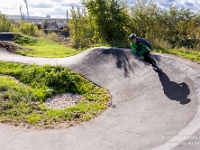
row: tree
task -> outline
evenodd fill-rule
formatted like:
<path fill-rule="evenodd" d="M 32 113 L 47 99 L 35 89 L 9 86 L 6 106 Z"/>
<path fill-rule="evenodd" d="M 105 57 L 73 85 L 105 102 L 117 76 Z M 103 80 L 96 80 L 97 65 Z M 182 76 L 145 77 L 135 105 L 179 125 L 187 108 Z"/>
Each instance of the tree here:
<path fill-rule="evenodd" d="M 183 47 L 181 46 L 187 47 L 194 48 L 198 41 L 196 38 L 199 36 L 200 24 L 200 15 L 196 14 L 188 9 L 183 8 L 179 9 L 173 4 L 170 6 L 169 10 L 164 10 L 158 7 L 153 3 L 155 2 L 148 2 L 145 0 L 136 0 L 130 10 L 131 14 L 130 13 L 131 19 L 131 28 L 130 26 L 131 31 L 137 34 L 137 35 L 151 40 L 151 42 L 156 43 L 155 41 L 163 41 L 162 46 L 165 42 L 165 44 L 169 45 L 169 47 Z M 158 42 L 157 43 L 161 46 Z"/>
<path fill-rule="evenodd" d="M 131 31 L 137 34 L 137 35 L 145 38 L 154 37 L 159 33 L 158 30 L 160 30 L 159 17 L 160 19 L 161 10 L 155 3 L 151 1 L 147 3 L 147 1 L 145 0 L 136 0 L 130 8 L 131 24 Z"/>
<path fill-rule="evenodd" d="M 90 22 L 89 16 L 87 14 L 85 10 L 86 9 L 80 9 L 79 7 L 76 9 L 73 8 L 75 7 L 72 7 L 71 12 L 71 18 L 69 23 L 70 29 L 70 35 L 72 42 L 72 46 L 76 48 L 76 49 L 81 48 L 87 47 L 93 43 L 92 38 L 93 40 L 94 34 L 94 32 L 92 24 Z"/>
<path fill-rule="evenodd" d="M 7 18 L 3 13 L 2 15 L 0 11 L 0 32 L 9 32 L 13 31 L 13 25 L 11 21 L 7 19 Z"/>
<path fill-rule="evenodd" d="M 100 37 L 99 38 L 100 41 L 101 39 L 105 42 L 111 43 L 112 44 L 114 42 L 123 42 L 126 38 L 127 40 L 127 24 L 129 20 L 129 18 L 125 3 L 123 1 L 119 0 L 84 0 L 83 3 L 87 9 L 89 13 L 89 15 L 93 21 L 95 29 L 96 37 Z"/>
<path fill-rule="evenodd" d="M 200 24 L 198 17 L 195 13 L 191 12 L 190 9 L 183 8 L 179 9 L 176 8 L 176 6 L 172 5 L 169 10 L 167 14 L 168 15 L 167 18 L 168 18 L 166 22 L 168 29 L 166 33 L 165 34 L 165 39 L 170 42 L 173 46 L 174 48 L 175 46 L 182 47 L 190 47 L 188 48 L 194 47 L 194 44 L 196 44 L 195 39 L 194 39 L 196 35 L 194 34 L 197 34 L 193 32 L 193 30 L 198 28 Z"/>

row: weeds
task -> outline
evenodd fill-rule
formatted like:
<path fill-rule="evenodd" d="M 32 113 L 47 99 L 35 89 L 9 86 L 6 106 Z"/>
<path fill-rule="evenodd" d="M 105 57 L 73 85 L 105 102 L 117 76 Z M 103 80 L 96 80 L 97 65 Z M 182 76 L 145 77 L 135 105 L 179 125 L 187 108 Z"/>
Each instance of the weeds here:
<path fill-rule="evenodd" d="M 21 35 L 16 35 L 14 39 L 13 39 L 15 43 L 19 44 L 26 47 L 30 49 L 32 49 L 32 51 L 24 50 L 17 50 L 16 52 L 19 54 L 27 56 L 37 57 L 54 58 L 61 58 L 75 55 L 83 51 L 79 50 L 76 50 L 61 44 L 55 42 L 47 39 L 45 38 L 38 38 L 29 36 L 25 36 L 20 34 Z"/>
<path fill-rule="evenodd" d="M 17 63 L 4 62 L 0 61 L 0 66 L 3 66 L 0 72 L 1 76 L 0 77 L 0 121 L 4 123 L 10 123 L 16 126 L 20 124 L 27 124 L 30 126 L 34 126 L 36 127 L 41 126 L 45 128 L 50 128 L 60 123 L 65 122 L 69 122 L 69 124 L 73 124 L 73 122 L 77 122 L 86 121 L 97 115 L 103 111 L 108 105 L 109 101 L 109 96 L 108 91 L 97 86 L 75 73 L 66 68 L 56 66 L 56 67 L 51 66 L 47 65 L 46 66 L 28 65 Z M 63 93 L 65 92 L 78 93 L 83 96 L 82 100 L 77 104 L 61 110 L 53 109 L 47 109 L 44 103 L 47 98 L 56 94 Z"/>
<path fill-rule="evenodd" d="M 177 55 L 186 59 L 198 62 L 199 64 L 200 62 L 200 52 L 199 50 L 195 50 L 183 48 L 178 48 L 174 49 L 166 49 L 168 50 L 164 49 L 157 49 L 154 51 L 158 52 L 171 54 L 176 55 Z"/>

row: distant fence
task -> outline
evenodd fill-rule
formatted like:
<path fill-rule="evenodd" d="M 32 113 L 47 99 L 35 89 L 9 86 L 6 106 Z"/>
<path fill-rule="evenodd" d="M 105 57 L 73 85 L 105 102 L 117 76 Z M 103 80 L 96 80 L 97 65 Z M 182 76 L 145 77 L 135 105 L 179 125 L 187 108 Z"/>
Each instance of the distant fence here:
<path fill-rule="evenodd" d="M 1 32 L 0 33 L 0 41 L 11 41 L 12 40 L 14 36 L 13 33 Z"/>

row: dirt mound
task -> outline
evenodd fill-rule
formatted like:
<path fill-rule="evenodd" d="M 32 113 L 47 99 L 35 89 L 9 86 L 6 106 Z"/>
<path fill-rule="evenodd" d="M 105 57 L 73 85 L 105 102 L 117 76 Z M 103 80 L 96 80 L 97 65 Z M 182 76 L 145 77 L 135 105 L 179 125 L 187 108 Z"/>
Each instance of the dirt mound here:
<path fill-rule="evenodd" d="M 0 47 L 1 47 L 5 48 L 8 52 L 13 53 L 17 52 L 15 51 L 18 50 L 29 50 L 29 51 L 32 49 L 26 48 L 20 45 L 10 41 L 0 41 Z"/>

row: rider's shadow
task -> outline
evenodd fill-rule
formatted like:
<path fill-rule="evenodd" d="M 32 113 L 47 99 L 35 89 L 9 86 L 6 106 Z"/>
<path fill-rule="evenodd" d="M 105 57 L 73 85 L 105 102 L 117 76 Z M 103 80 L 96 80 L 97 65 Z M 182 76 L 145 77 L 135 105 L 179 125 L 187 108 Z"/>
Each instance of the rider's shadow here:
<path fill-rule="evenodd" d="M 187 104 L 191 101 L 188 97 L 188 96 L 190 93 L 190 91 L 187 84 L 185 82 L 179 83 L 179 84 L 173 81 L 170 81 L 169 77 L 163 72 L 159 72 L 159 78 L 163 87 L 164 94 L 165 94 L 169 99 L 179 101 L 181 105 Z"/>
<path fill-rule="evenodd" d="M 129 59 L 126 53 L 129 53 L 122 50 L 113 48 L 109 48 L 111 49 L 107 49 L 102 52 L 102 53 L 107 55 L 111 55 L 115 57 L 117 61 L 116 62 L 116 67 L 120 69 L 123 69 L 124 71 L 124 76 L 127 77 L 128 77 L 130 72 L 133 72 L 133 67 L 131 66 L 136 66 L 135 62 L 134 64 L 131 64 L 129 61 Z"/>

